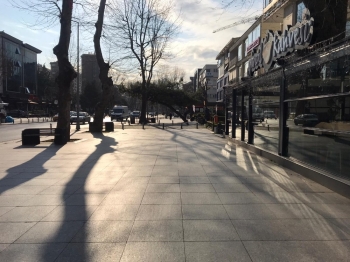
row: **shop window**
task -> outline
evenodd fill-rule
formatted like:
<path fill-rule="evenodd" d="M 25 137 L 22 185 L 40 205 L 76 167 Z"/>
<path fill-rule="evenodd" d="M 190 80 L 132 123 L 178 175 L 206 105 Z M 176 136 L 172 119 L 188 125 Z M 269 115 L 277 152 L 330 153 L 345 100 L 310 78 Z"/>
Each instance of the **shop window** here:
<path fill-rule="evenodd" d="M 239 62 L 242 58 L 242 43 L 238 48 L 238 55 L 237 58 Z"/>

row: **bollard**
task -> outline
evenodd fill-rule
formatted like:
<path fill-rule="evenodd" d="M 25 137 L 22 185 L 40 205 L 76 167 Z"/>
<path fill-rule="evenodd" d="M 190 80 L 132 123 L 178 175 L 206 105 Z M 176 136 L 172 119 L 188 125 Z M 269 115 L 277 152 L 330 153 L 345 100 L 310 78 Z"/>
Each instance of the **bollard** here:
<path fill-rule="evenodd" d="M 32 123 L 34 123 L 34 119 L 32 117 Z"/>
<path fill-rule="evenodd" d="M 268 131 L 270 131 L 269 126 L 268 124 L 267 128 L 268 126 Z"/>
<path fill-rule="evenodd" d="M 28 119 L 28 124 L 29 122 L 29 117 Z"/>
<path fill-rule="evenodd" d="M 37 121 L 38 120 L 37 122 L 39 122 L 39 117 L 38 117 Z"/>
<path fill-rule="evenodd" d="M 50 122 L 50 130 L 52 134 L 52 124 Z"/>
<path fill-rule="evenodd" d="M 144 130 L 144 124 L 143 122 L 142 127 Z"/>
<path fill-rule="evenodd" d="M 124 130 L 124 124 L 125 123 L 121 122 L 122 126 L 122 130 Z"/>
<path fill-rule="evenodd" d="M 163 124 L 163 131 L 164 129 L 164 122 Z"/>
<path fill-rule="evenodd" d="M 43 123 L 45 119 L 43 117 L 42 121 Z"/>
<path fill-rule="evenodd" d="M 225 130 L 222 129 L 222 138 L 225 138 Z"/>
<path fill-rule="evenodd" d="M 183 129 L 182 122 L 181 124 L 181 129 Z"/>
<path fill-rule="evenodd" d="M 196 129 L 198 129 L 198 121 L 196 124 Z"/>
<path fill-rule="evenodd" d="M 160 120 L 158 120 L 158 125 L 160 125 Z"/>
<path fill-rule="evenodd" d="M 173 125 L 173 121 L 172 119 L 172 123 Z"/>
<path fill-rule="evenodd" d="M 22 119 L 20 117 L 20 122 L 22 125 Z"/>

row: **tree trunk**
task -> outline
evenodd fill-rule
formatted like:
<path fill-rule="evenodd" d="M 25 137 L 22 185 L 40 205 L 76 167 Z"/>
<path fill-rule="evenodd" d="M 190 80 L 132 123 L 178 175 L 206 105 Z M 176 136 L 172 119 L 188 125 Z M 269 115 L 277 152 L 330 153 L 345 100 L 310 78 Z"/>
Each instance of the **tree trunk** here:
<path fill-rule="evenodd" d="M 142 83 L 142 97 L 141 102 L 142 100 L 141 109 L 141 113 L 139 121 L 140 124 L 145 124 L 147 123 L 146 114 L 148 98 L 147 93 L 146 87 L 145 83 Z"/>
<path fill-rule="evenodd" d="M 347 12 L 348 0 L 304 0 L 305 7 L 309 9 L 311 15 L 314 19 L 314 34 L 313 39 L 311 44 L 317 43 L 331 38 L 342 33 L 342 37 L 344 37 L 346 28 Z"/>
<path fill-rule="evenodd" d="M 58 61 L 59 72 L 55 82 L 58 84 L 58 117 L 57 128 L 62 129 L 64 134 L 64 140 L 61 135 L 61 137 L 55 137 L 55 144 L 65 144 L 69 140 L 70 134 L 70 107 L 71 101 L 70 86 L 73 80 L 77 77 L 77 73 L 75 71 L 68 58 L 68 54 L 71 32 L 71 23 L 73 4 L 73 0 L 63 0 L 61 17 L 60 21 L 61 25 L 59 43 L 54 47 L 53 52 L 56 56 Z"/>
<path fill-rule="evenodd" d="M 97 105 L 95 109 L 95 115 L 93 125 L 94 126 L 93 131 L 98 132 L 102 132 L 103 126 L 103 121 L 105 109 L 108 107 L 113 99 L 112 91 L 113 87 L 113 81 L 111 77 L 108 77 L 108 73 L 110 68 L 109 64 L 104 62 L 104 60 L 101 49 L 100 40 L 102 32 L 103 23 L 106 0 L 101 0 L 98 12 L 98 19 L 95 25 L 96 31 L 94 37 L 94 44 L 97 61 L 100 69 L 99 79 L 100 79 L 102 86 L 102 92 L 101 101 Z"/>

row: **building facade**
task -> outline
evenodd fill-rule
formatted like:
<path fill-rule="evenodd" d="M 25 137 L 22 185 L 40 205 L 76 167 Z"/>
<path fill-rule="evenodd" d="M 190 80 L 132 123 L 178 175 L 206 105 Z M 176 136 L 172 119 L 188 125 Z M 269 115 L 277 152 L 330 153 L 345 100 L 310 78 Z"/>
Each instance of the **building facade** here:
<path fill-rule="evenodd" d="M 350 195 L 348 187 L 350 180 L 350 165 L 348 157 L 350 150 L 350 38 L 339 35 L 325 41 L 311 45 L 314 24 L 312 14 L 309 15 L 302 1 L 266 1 L 266 5 L 260 25 L 260 31 L 272 30 L 268 36 L 261 34 L 259 40 L 259 44 L 251 50 L 252 54 L 243 46 L 249 58 L 240 65 L 236 64 L 234 68 L 241 67 L 243 71 L 236 71 L 236 81 L 232 73 L 229 87 L 232 91 L 232 131 L 231 136 L 234 142 L 251 149 L 261 155 L 267 156 L 280 164 L 305 175 L 330 188 L 344 194 Z M 251 27 L 252 31 L 245 33 L 236 44 L 247 42 L 249 48 L 249 35 L 259 25 L 255 24 Z M 259 124 L 253 116 L 259 113 L 263 115 L 264 121 Z M 276 28 L 283 30 L 283 34 L 277 33 Z"/>
<path fill-rule="evenodd" d="M 202 69 L 199 74 L 199 86 L 201 86 L 205 91 L 206 95 L 206 99 L 207 105 L 214 105 L 216 101 L 216 85 L 218 74 L 217 64 L 206 64 Z"/>
<path fill-rule="evenodd" d="M 0 34 L 0 46 L 1 50 L 0 57 L 1 64 L 0 87 L 0 96 L 2 100 L 9 103 L 9 109 L 19 109 L 28 110 L 28 106 L 31 104 L 35 104 L 38 102 L 37 91 L 37 55 L 42 51 L 28 44 L 24 43 L 20 40 L 9 35 L 2 31 Z"/>

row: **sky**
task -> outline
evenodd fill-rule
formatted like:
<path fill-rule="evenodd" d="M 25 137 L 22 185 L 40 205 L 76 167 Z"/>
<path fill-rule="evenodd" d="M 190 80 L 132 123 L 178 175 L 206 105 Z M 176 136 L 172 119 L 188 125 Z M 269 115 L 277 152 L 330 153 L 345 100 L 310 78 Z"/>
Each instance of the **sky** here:
<path fill-rule="evenodd" d="M 180 25 L 179 32 L 176 37 L 172 39 L 170 47 L 174 57 L 171 61 L 166 61 L 169 65 L 177 67 L 185 71 L 185 82 L 190 81 L 189 77 L 192 76 L 197 68 L 201 68 L 206 64 L 216 64 L 215 58 L 225 45 L 234 37 L 239 37 L 250 27 L 252 23 L 242 24 L 213 34 L 214 30 L 249 17 L 253 17 L 262 13 L 262 0 L 176 0 L 174 14 L 180 14 Z M 0 31 L 4 31 L 14 37 L 43 51 L 38 56 L 38 63 L 45 64 L 48 68 L 51 62 L 56 61 L 56 58 L 52 51 L 53 47 L 58 43 L 59 35 L 59 25 L 37 29 L 30 26 L 35 20 L 33 13 L 18 10 L 11 5 L 12 0 L 0 0 L 1 4 L 0 13 Z M 80 54 L 87 53 L 94 53 L 92 35 L 82 32 L 80 36 Z M 72 28 L 72 37 L 71 44 L 73 53 L 76 53 L 76 27 Z M 233 2 L 229 7 L 225 7 L 229 2 Z"/>

